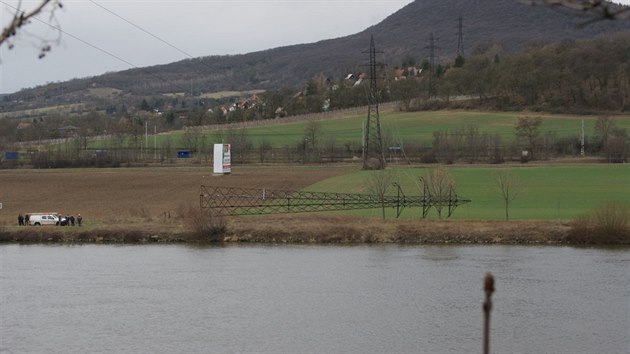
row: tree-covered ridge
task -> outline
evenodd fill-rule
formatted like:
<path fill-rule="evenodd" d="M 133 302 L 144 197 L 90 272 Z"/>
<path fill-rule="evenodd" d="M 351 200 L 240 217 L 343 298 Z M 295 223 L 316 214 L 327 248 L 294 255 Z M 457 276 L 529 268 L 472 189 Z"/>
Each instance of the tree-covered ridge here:
<path fill-rule="evenodd" d="M 461 14 L 463 18 L 463 42 L 466 56 L 477 49 L 497 45 L 507 52 L 519 51 L 534 42 L 552 42 L 607 35 L 630 29 L 630 21 L 601 21 L 579 28 L 589 18 L 567 10 L 556 10 L 541 6 L 531 6 L 516 0 L 472 1 L 466 0 L 417 0 L 390 16 L 380 23 L 354 35 L 307 44 L 287 46 L 242 55 L 201 57 L 158 66 L 128 70 L 52 84 L 26 90 L 4 97 L 2 104 L 4 111 L 45 105 L 93 101 L 94 97 L 85 94 L 88 89 L 96 87 L 114 88 L 129 96 L 146 96 L 179 92 L 194 95 L 225 90 L 277 89 L 302 86 L 305 82 L 319 73 L 334 79 L 358 70 L 368 60 L 363 52 L 368 48 L 370 36 L 374 36 L 378 49 L 383 51 L 383 62 L 391 66 L 412 59 L 419 62 L 429 57 L 429 38 L 434 33 L 437 47 L 436 55 L 439 62 L 453 62 L 456 56 L 458 40 L 457 21 Z"/>
<path fill-rule="evenodd" d="M 530 108 L 552 111 L 626 111 L 630 109 L 630 35 L 626 34 L 604 39 L 563 42 L 531 47 L 522 53 L 511 55 L 492 48 L 486 51 L 474 53 L 461 68 L 449 68 L 438 83 L 440 95 L 447 98 L 454 95 L 472 95 L 482 100 L 490 100 L 496 104 L 497 108 Z"/>

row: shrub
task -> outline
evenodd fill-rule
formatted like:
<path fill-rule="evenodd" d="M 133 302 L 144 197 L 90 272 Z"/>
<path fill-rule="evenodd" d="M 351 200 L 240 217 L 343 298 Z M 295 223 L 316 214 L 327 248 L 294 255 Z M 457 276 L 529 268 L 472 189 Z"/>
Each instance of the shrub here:
<path fill-rule="evenodd" d="M 190 241 L 211 241 L 213 242 L 222 241 L 224 235 L 226 231 L 226 226 L 223 217 L 219 216 L 213 215 L 208 211 L 203 209 L 198 208 L 189 210 L 188 217 L 186 221 L 186 224 L 191 232 L 190 237 Z"/>
<path fill-rule="evenodd" d="M 610 202 L 601 205 L 592 210 L 588 213 L 577 217 L 572 223 L 567 236 L 567 241 L 574 243 L 630 243 L 630 231 L 628 227 L 630 219 L 630 208 L 627 204 L 619 202 Z"/>

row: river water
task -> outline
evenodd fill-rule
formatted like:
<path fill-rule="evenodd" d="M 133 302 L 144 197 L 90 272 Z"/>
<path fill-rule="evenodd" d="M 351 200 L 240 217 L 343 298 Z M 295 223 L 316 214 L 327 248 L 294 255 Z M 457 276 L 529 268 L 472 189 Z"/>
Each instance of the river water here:
<path fill-rule="evenodd" d="M 0 247 L 0 353 L 473 353 L 482 351 L 482 328 L 483 276 L 489 270 L 495 277 L 490 347 L 494 353 L 630 353 L 630 249 L 510 246 L 267 246 L 263 245 L 212 247 L 176 246 L 128 246 L 86 245 L 80 246 L 4 245 Z"/>

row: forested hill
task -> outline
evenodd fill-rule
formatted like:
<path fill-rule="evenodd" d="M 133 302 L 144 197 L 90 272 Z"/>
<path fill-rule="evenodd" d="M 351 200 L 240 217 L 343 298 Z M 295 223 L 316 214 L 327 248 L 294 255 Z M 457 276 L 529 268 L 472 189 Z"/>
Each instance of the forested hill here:
<path fill-rule="evenodd" d="M 428 57 L 431 33 L 435 36 L 436 56 L 439 61 L 452 61 L 456 54 L 458 42 L 458 19 L 461 14 L 463 25 L 463 43 L 466 56 L 477 49 L 497 44 L 509 51 L 518 51 L 532 43 L 549 42 L 593 37 L 630 30 L 630 21 L 599 21 L 582 28 L 578 26 L 589 19 L 578 13 L 541 6 L 531 6 L 517 0 L 417 0 L 375 25 L 354 35 L 307 44 L 288 46 L 236 56 L 212 56 L 180 61 L 170 64 L 117 72 L 24 90 L 10 96 L 14 103 L 17 99 L 65 103 L 80 98 L 84 101 L 90 99 L 83 94 L 90 87 L 114 88 L 133 95 L 152 95 L 180 91 L 194 83 L 196 94 L 225 90 L 274 89 L 286 87 L 301 87 L 311 78 L 320 73 L 335 79 L 359 70 L 368 60 L 366 52 L 372 34 L 378 50 L 384 51 L 380 60 L 392 67 L 397 66 L 410 59 L 417 63 Z"/>

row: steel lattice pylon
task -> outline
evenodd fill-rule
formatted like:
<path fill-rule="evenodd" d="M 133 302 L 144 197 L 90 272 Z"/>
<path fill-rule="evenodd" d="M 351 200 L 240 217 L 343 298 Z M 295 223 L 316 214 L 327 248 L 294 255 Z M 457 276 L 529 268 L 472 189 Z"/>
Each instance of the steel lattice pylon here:
<path fill-rule="evenodd" d="M 370 91 L 368 97 L 368 117 L 365 125 L 363 153 L 363 169 L 368 169 L 381 170 L 385 168 L 385 161 L 382 143 L 377 86 L 376 65 L 376 52 L 373 35 L 371 38 L 369 53 L 370 59 L 370 71 L 369 75 L 370 83 Z"/>
<path fill-rule="evenodd" d="M 378 196 L 365 194 L 328 193 L 324 192 L 292 191 L 226 187 L 201 186 L 200 195 L 200 208 L 209 209 L 215 215 L 249 215 L 283 213 L 313 212 L 364 209 L 387 207 L 396 208 L 398 217 L 405 207 L 422 207 L 425 218 L 430 208 L 438 205 L 448 207 L 448 215 L 449 217 L 457 206 L 471 201 L 454 194 L 440 199 L 422 196 L 405 196 L 398 185 L 398 194 L 394 196 L 385 196 L 382 201 Z"/>

